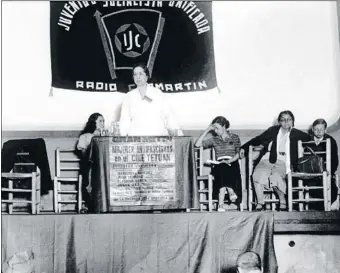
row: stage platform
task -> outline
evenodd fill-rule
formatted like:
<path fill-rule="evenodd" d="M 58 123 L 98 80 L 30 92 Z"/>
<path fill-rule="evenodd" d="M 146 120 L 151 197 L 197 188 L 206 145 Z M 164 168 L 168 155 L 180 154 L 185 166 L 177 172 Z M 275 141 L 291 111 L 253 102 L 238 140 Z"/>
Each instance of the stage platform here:
<path fill-rule="evenodd" d="M 251 250 L 258 252 L 263 260 L 267 272 L 279 273 L 286 272 L 290 268 L 302 268 L 312 265 L 318 268 L 338 268 L 340 255 L 340 212 L 317 212 L 313 211 L 303 212 L 191 212 L 157 211 L 143 212 L 88 214 L 53 214 L 45 212 L 38 215 L 2 215 L 2 264 L 14 254 L 24 251 L 33 251 L 36 272 L 57 273 L 78 272 L 82 273 L 97 272 L 127 273 L 152 272 L 199 272 L 230 272 L 238 256 L 242 251 Z M 302 253 L 308 253 L 308 260 L 296 258 Z M 325 256 L 327 258 L 321 262 L 317 260 Z"/>
<path fill-rule="evenodd" d="M 335 234 L 333 233 L 340 234 L 340 211 L 320 212 L 322 211 L 308 211 L 304 212 L 274 212 L 274 233 L 292 233 L 296 234 L 303 233 Z"/>
<path fill-rule="evenodd" d="M 185 272 L 189 273 L 222 272 L 234 267 L 237 256 L 247 249 L 255 250 L 262 258 L 265 271 L 276 273 L 277 263 L 275 255 L 267 255 L 274 252 L 273 235 L 273 213 L 249 213 L 245 212 L 225 213 L 202 213 L 198 212 L 188 213 L 182 213 L 123 213 L 63 215 L 2 215 L 2 247 L 3 251 L 2 262 L 6 261 L 10 256 L 21 251 L 32 251 L 36 260 L 36 272 L 66 273 L 71 272 L 90 273 L 88 272 L 136 273 Z"/>
<path fill-rule="evenodd" d="M 144 210 L 140 211 L 134 211 L 118 212 L 102 213 L 99 215 L 114 214 L 165 214 L 184 213 L 217 214 L 221 218 L 225 214 L 243 213 L 260 214 L 258 213 L 272 214 L 274 223 L 274 233 L 283 234 L 285 233 L 290 234 L 292 233 L 297 234 L 301 233 L 340 234 L 340 211 L 331 211 L 327 212 L 319 211 L 291 212 L 274 212 L 270 211 L 258 212 L 247 212 L 249 211 L 241 212 L 236 211 L 222 212 L 200 212 L 196 210 L 190 211 L 188 212 L 184 210 L 159 210 L 151 211 Z M 60 214 L 56 214 L 52 211 L 42 211 L 40 215 L 54 215 L 57 217 L 61 215 L 78 215 L 73 212 L 64 212 Z M 17 212 L 12 215 L 32 215 L 27 212 Z M 4 213 L 1 215 L 9 215 Z"/>

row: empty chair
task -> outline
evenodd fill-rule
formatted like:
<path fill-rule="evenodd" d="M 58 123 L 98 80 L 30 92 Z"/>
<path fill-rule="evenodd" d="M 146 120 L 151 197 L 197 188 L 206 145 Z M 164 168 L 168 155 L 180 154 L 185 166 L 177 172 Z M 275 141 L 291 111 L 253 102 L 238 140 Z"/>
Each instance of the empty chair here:
<path fill-rule="evenodd" d="M 77 212 L 81 211 L 83 202 L 82 197 L 82 176 L 80 173 L 80 159 L 76 155 L 74 150 L 62 150 L 58 148 L 56 150 L 56 174 L 54 180 L 54 209 L 56 213 L 60 213 L 65 205 L 74 204 Z"/>

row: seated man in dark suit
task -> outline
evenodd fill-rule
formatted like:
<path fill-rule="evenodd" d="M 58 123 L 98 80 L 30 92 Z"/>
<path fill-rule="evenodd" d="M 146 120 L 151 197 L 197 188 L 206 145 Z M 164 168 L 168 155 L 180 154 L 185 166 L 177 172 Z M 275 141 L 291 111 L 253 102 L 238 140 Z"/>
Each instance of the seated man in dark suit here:
<path fill-rule="evenodd" d="M 310 138 L 314 143 L 307 145 L 315 151 L 326 151 L 326 143 L 321 141 L 328 139 L 330 139 L 331 145 L 331 177 L 332 175 L 331 184 L 331 201 L 332 203 L 336 201 L 338 190 L 335 179 L 335 173 L 338 167 L 339 162 L 338 159 L 338 147 L 336 142 L 334 138 L 326 133 L 327 126 L 327 122 L 321 118 L 314 121 L 312 125 L 312 134 Z M 314 191 L 316 192 L 311 191 L 311 197 L 322 198 L 323 194 L 321 191 Z M 319 180 L 311 180 L 307 182 L 309 186 L 320 184 Z M 318 209 L 318 208 L 322 209 L 323 205 L 318 203 L 312 206 L 312 208 Z M 326 162 L 326 155 L 324 154 L 319 155 L 322 157 L 324 162 Z"/>

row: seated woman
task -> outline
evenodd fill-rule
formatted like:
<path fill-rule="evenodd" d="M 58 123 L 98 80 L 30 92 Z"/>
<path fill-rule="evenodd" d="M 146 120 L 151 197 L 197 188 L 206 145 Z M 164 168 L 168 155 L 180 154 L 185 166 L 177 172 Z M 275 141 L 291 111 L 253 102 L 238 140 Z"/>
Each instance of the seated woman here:
<path fill-rule="evenodd" d="M 250 145 L 255 146 L 263 145 L 267 150 L 270 146 L 270 151 L 269 160 L 261 160 L 260 162 L 255 168 L 253 175 L 254 187 L 257 198 L 256 210 L 262 210 L 264 206 L 264 186 L 268 186 L 269 180 L 274 190 L 279 199 L 280 205 L 280 210 L 284 210 L 287 208 L 286 197 L 286 191 L 287 187 L 286 178 L 287 173 L 291 172 L 291 166 L 296 165 L 298 157 L 298 148 L 297 144 L 298 140 L 305 141 L 309 139 L 309 135 L 297 129 L 293 128 L 295 119 L 293 113 L 288 110 L 281 112 L 277 118 L 279 125 L 270 127 L 266 131 L 252 139 L 242 146 L 240 152 L 240 157 L 243 158 Z"/>
<path fill-rule="evenodd" d="M 80 135 L 77 145 L 77 150 L 79 150 L 80 151 L 82 156 L 85 156 L 88 148 L 94 135 L 100 135 L 100 130 L 105 128 L 104 127 L 105 125 L 104 120 L 104 116 L 99 113 L 95 113 L 91 114 L 85 126 Z"/>
<path fill-rule="evenodd" d="M 315 151 L 326 151 L 326 142 L 321 143 L 322 140 L 330 139 L 331 145 L 331 177 L 332 175 L 331 184 L 331 202 L 336 201 L 338 190 L 335 179 L 335 173 L 338 167 L 338 147 L 336 142 L 334 138 L 326 133 L 327 127 L 327 123 L 324 119 L 320 118 L 315 120 L 312 125 L 312 134 L 310 138 L 315 143 L 307 145 Z M 314 191 L 316 192 L 311 191 L 310 193 L 311 197 L 319 198 L 323 196 L 323 193 L 320 191 Z M 319 203 L 315 203 L 315 206 L 311 204 L 310 208 L 323 209 L 323 204 Z M 320 182 L 316 180 L 309 180 L 307 184 L 311 186 L 320 184 Z M 326 162 L 326 154 L 320 154 L 324 162 Z"/>
<path fill-rule="evenodd" d="M 82 211 L 83 212 L 87 212 L 88 210 L 92 211 L 91 205 L 90 196 L 92 190 L 89 184 L 89 166 L 88 149 L 92 140 L 93 136 L 100 136 L 100 130 L 104 128 L 104 118 L 102 114 L 98 113 L 94 113 L 90 115 L 90 116 L 79 138 L 77 145 L 77 150 L 79 151 L 81 160 L 80 163 L 80 172 L 83 178 L 82 189 L 82 194 L 86 204 Z"/>
<path fill-rule="evenodd" d="M 178 136 L 183 136 L 183 132 L 178 125 L 163 95 L 162 91 L 154 87 L 148 85 L 148 81 L 150 76 L 149 71 L 145 64 L 138 64 L 133 67 L 132 73 L 133 79 L 137 87 L 126 94 L 122 106 L 120 120 L 119 124 L 120 128 L 120 134 L 123 136 L 165 136 L 169 135 Z"/>
<path fill-rule="evenodd" d="M 241 146 L 239 137 L 235 134 L 231 133 L 228 129 L 230 125 L 229 121 L 220 115 L 213 120 L 211 124 L 201 135 L 196 142 L 194 146 L 206 148 L 214 148 L 216 153 L 216 159 L 224 163 L 214 165 L 212 171 L 214 178 L 213 188 L 214 192 L 219 191 L 218 202 L 218 211 L 224 211 L 230 208 L 237 208 L 237 206 L 226 206 L 224 202 L 226 191 L 228 191 L 230 201 L 240 204 L 242 200 L 242 187 L 239 163 L 238 164 L 240 146 Z M 208 135 L 209 132 L 213 133 Z"/>

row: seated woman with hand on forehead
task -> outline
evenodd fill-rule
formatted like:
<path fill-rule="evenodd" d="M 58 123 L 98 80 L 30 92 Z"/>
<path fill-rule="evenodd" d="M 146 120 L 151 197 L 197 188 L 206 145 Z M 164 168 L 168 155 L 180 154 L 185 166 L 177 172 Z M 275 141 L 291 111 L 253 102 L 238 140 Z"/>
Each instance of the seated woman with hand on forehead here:
<path fill-rule="evenodd" d="M 165 136 L 169 135 L 178 136 L 182 136 L 183 134 L 174 117 L 167 103 L 161 90 L 151 86 L 148 86 L 148 81 L 150 76 L 149 71 L 145 64 L 138 64 L 133 67 L 132 73 L 133 79 L 137 87 L 127 93 L 123 101 L 119 124 L 120 128 L 120 134 L 123 136 Z"/>
<path fill-rule="evenodd" d="M 287 184 L 286 179 L 286 174 L 291 172 L 291 166 L 296 165 L 298 158 L 298 140 L 307 141 L 309 138 L 309 134 L 294 128 L 295 119 L 293 114 L 290 110 L 285 110 L 280 113 L 277 120 L 279 124 L 271 127 L 258 136 L 257 136 L 246 143 L 241 147 L 240 154 L 242 159 L 245 155 L 245 151 L 249 152 L 249 145 L 256 146 L 263 145 L 270 153 L 269 160 L 262 159 L 258 165 L 255 168 L 253 175 L 255 194 L 256 192 L 257 201 L 256 210 L 262 210 L 264 207 L 264 187 L 269 185 L 269 180 L 273 188 L 274 192 L 278 196 L 280 204 L 280 210 L 286 210 L 287 206 L 286 199 Z"/>
<path fill-rule="evenodd" d="M 240 204 L 242 200 L 242 187 L 240 171 L 240 167 L 238 162 L 241 143 L 239 137 L 235 134 L 231 133 L 228 129 L 230 125 L 228 120 L 221 116 L 217 116 L 209 126 L 201 135 L 197 140 L 195 144 L 196 147 L 211 148 L 215 149 L 217 162 L 218 161 L 224 162 L 213 166 L 212 173 L 214 177 L 213 190 L 213 195 L 219 190 L 218 201 L 218 211 L 224 211 L 227 209 L 237 209 L 236 204 L 225 205 L 224 202 L 226 192 L 228 192 L 230 202 Z"/>

